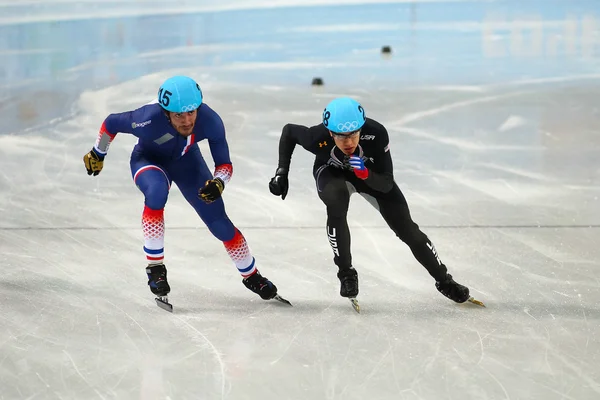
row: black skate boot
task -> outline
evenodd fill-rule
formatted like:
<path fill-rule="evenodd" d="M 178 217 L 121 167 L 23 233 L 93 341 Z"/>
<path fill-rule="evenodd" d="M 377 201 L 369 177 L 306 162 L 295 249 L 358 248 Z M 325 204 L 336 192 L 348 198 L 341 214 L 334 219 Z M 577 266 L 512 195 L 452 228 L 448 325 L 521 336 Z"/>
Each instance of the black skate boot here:
<path fill-rule="evenodd" d="M 148 284 L 153 294 L 157 296 L 162 297 L 166 296 L 170 291 L 170 287 L 167 281 L 167 272 L 166 268 L 164 264 L 151 265 L 146 268 L 146 272 L 148 276 Z"/>
<path fill-rule="evenodd" d="M 261 275 L 258 269 L 254 274 L 242 280 L 243 284 L 250 290 L 258 295 L 264 300 L 274 299 L 277 295 L 277 287 L 269 280 Z"/>
<path fill-rule="evenodd" d="M 438 291 L 445 296 L 450 299 L 458 303 L 463 303 L 469 300 L 470 296 L 469 289 L 466 287 L 454 281 L 451 275 L 447 273 L 446 279 L 441 282 L 436 282 L 435 286 Z"/>
<path fill-rule="evenodd" d="M 341 285 L 340 289 L 340 293 L 341 297 L 354 298 L 357 296 L 359 292 L 357 271 L 353 268 L 348 269 L 340 269 L 337 275 L 340 281 Z"/>

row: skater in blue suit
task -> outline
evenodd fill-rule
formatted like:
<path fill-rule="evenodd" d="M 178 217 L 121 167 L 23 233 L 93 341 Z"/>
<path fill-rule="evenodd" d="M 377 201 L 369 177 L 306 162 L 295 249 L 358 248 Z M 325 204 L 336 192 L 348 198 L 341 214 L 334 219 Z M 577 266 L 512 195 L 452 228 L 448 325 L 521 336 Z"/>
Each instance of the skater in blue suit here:
<path fill-rule="evenodd" d="M 170 291 L 164 259 L 164 210 L 172 183 L 175 182 L 186 199 L 216 238 L 222 241 L 228 254 L 242 276 L 244 285 L 265 300 L 277 297 L 277 287 L 269 280 L 260 274 L 244 237 L 227 216 L 221 194 L 231 178 L 233 170 L 223 123 L 219 115 L 204 102 L 201 88 L 193 79 L 183 76 L 175 76 L 166 80 L 159 89 L 157 101 L 143 106 L 133 111 L 111 114 L 104 120 L 93 148 L 83 158 L 88 175 L 99 175 L 110 144 L 118 132 L 132 134 L 139 139 L 131 154 L 130 164 L 133 181 L 144 195 L 144 205 L 142 216 L 145 255 L 147 260 L 148 285 L 153 294 L 164 298 Z M 197 143 L 207 139 L 216 168 L 212 174 L 203 157 Z"/>

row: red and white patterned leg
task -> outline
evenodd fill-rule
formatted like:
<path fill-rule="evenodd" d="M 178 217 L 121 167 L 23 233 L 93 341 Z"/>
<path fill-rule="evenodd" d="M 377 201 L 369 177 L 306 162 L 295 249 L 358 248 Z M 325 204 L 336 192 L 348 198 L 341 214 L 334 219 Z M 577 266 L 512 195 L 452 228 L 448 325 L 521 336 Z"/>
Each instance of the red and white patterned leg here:
<path fill-rule="evenodd" d="M 241 232 L 236 227 L 234 236 L 231 240 L 223 242 L 228 254 L 243 278 L 247 278 L 248 277 L 256 272 L 255 261 L 252 255 L 245 239 Z"/>
<path fill-rule="evenodd" d="M 148 264 L 162 264 L 164 260 L 164 234 L 165 230 L 164 219 L 164 209 L 156 210 L 151 209 L 146 206 L 145 205 L 142 216 L 142 225 L 144 237 L 144 250 Z"/>

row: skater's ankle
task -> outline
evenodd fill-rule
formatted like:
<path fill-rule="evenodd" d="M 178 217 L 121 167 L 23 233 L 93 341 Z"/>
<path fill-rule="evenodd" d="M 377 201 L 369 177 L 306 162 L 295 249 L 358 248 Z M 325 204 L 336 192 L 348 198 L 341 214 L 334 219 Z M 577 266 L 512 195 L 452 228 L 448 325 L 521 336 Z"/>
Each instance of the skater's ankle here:
<path fill-rule="evenodd" d="M 436 280 L 437 283 L 444 283 L 449 282 L 454 279 L 453 278 L 449 273 L 445 273 L 447 274 L 443 275 L 437 279 Z"/>
<path fill-rule="evenodd" d="M 261 275 L 258 270 L 255 270 L 253 273 L 245 277 L 243 277 L 243 280 L 246 280 L 251 279 L 256 277 L 260 277 Z"/>
<path fill-rule="evenodd" d="M 164 266 L 164 265 L 163 261 L 149 261 L 148 263 L 148 267 L 159 266 Z"/>
<path fill-rule="evenodd" d="M 344 268 L 339 268 L 337 274 L 338 278 L 352 276 L 356 276 L 357 274 L 357 270 L 352 267 L 346 267 Z"/>

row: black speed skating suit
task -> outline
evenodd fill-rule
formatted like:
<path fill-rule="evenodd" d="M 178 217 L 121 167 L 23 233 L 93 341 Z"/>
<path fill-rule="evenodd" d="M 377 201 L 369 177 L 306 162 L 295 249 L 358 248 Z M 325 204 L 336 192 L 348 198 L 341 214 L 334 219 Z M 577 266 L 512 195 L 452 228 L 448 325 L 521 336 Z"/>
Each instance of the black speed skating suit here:
<path fill-rule="evenodd" d="M 298 144 L 316 156 L 313 171 L 319 197 L 327 206 L 327 234 L 334 253 L 334 261 L 341 271 L 351 268 L 350 234 L 347 222 L 347 217 L 350 195 L 354 192 L 358 192 L 368 199 L 380 212 L 382 216 L 394 233 L 409 246 L 416 259 L 422 264 L 436 281 L 444 281 L 447 276 L 447 268 L 441 261 L 433 244 L 412 219 L 405 197 L 395 182 L 393 174 L 393 166 L 389 148 L 389 136 L 384 126 L 372 119 L 367 118 L 361 130 L 359 143 L 354 154 L 362 158 L 368 171 L 368 179 L 362 180 L 356 176 L 347 161 L 348 158 L 335 144 L 327 128 L 321 124 L 312 127 L 290 124 L 284 126 L 279 144 L 279 168 L 288 172 L 294 147 Z"/>

